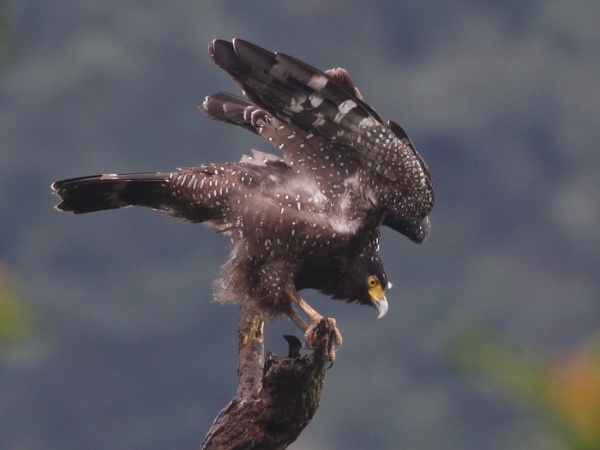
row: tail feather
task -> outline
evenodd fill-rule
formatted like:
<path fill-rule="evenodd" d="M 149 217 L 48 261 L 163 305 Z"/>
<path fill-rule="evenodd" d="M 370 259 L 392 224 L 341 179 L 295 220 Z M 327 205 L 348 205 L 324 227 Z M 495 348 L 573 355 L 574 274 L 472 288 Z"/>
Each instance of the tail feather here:
<path fill-rule="evenodd" d="M 62 201 L 55 207 L 59 210 L 72 212 L 77 214 L 135 206 L 144 206 L 159 209 L 168 201 L 172 202 L 168 186 L 169 173 L 137 173 L 133 174 L 107 174 L 82 177 L 58 181 L 52 184 L 52 188 Z"/>
<path fill-rule="evenodd" d="M 135 173 L 123 174 L 108 174 L 89 176 L 58 181 L 52 184 L 52 188 L 62 201 L 55 207 L 59 210 L 72 212 L 78 214 L 136 206 L 148 207 L 191 222 L 209 222 L 214 226 L 219 226 L 225 219 L 224 215 L 228 211 L 229 205 L 238 192 L 234 187 L 239 186 L 239 177 L 251 170 L 247 166 L 241 167 L 235 164 L 209 164 L 197 167 L 182 168 L 175 172 Z"/>

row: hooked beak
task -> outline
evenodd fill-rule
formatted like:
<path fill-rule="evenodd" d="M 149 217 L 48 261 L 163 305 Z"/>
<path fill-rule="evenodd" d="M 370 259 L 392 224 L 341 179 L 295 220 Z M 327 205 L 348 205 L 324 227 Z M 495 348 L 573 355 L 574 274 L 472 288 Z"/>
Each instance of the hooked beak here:
<path fill-rule="evenodd" d="M 388 309 L 388 303 L 385 294 L 385 292 L 379 283 L 378 285 L 373 287 L 369 289 L 369 293 L 373 306 L 377 309 L 378 313 L 378 318 L 382 317 L 387 313 Z"/>

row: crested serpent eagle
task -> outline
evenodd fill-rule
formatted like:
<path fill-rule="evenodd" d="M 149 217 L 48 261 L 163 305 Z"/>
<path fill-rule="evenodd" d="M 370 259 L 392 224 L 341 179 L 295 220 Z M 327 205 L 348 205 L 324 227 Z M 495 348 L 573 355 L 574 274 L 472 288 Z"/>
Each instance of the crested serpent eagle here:
<path fill-rule="evenodd" d="M 242 127 L 263 137 L 280 150 L 281 156 L 255 151 L 235 163 L 207 164 L 170 172 L 96 175 L 55 182 L 51 187 L 62 201 L 56 208 L 77 214 L 133 206 L 146 206 L 190 222 L 203 222 L 230 236 L 232 243 L 231 254 L 215 284 L 216 298 L 224 302 L 250 303 L 268 319 L 285 314 L 304 331 L 310 344 L 311 327 L 292 307 L 296 303 L 314 325 L 322 317 L 301 298 L 298 292 L 309 287 L 333 298 L 375 307 L 381 318 L 387 311 L 386 291 L 390 288 L 378 251 L 381 224 L 394 229 L 416 242 L 422 242 L 429 233 L 429 213 L 433 204 L 433 190 L 428 168 L 401 127 L 392 121 L 386 122 L 365 102 L 345 69 L 337 68 L 322 72 L 284 53 L 273 53 L 241 39 L 231 41 L 215 40 L 209 46 L 210 56 L 218 66 L 228 72 L 242 89 L 244 97 L 222 92 L 207 97 L 202 106 L 210 118 Z"/>

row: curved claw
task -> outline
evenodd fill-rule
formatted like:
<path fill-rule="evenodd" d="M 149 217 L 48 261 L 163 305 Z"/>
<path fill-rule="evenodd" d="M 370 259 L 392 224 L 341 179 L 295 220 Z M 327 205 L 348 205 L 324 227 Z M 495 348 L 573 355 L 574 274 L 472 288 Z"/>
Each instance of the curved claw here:
<path fill-rule="evenodd" d="M 328 341 L 328 350 L 329 354 L 328 357 L 330 361 L 334 361 L 336 349 L 343 343 L 343 339 L 336 325 L 335 319 L 322 317 L 318 319 L 313 320 L 305 332 L 306 345 L 310 348 L 314 348 L 318 346 L 319 342 L 318 328 L 322 320 L 325 320 L 331 325 L 333 338 Z"/>

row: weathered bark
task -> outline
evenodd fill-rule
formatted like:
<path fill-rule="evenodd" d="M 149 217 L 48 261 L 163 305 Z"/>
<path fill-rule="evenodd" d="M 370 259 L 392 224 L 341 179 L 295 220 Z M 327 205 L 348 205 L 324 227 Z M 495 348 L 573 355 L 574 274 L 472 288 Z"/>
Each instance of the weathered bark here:
<path fill-rule="evenodd" d="M 265 361 L 264 355 L 263 322 L 261 317 L 253 311 L 242 306 L 239 329 L 238 389 L 235 396 L 228 406 L 219 413 L 201 446 L 202 450 L 275 450 L 284 449 L 295 440 L 312 418 L 318 406 L 326 369 L 330 363 L 329 356 L 334 337 L 334 326 L 330 320 L 323 319 L 316 330 L 317 344 L 311 354 L 303 357 L 297 356 L 298 350 L 293 339 L 286 338 L 290 344 L 290 357 L 284 358 L 268 353 Z"/>

